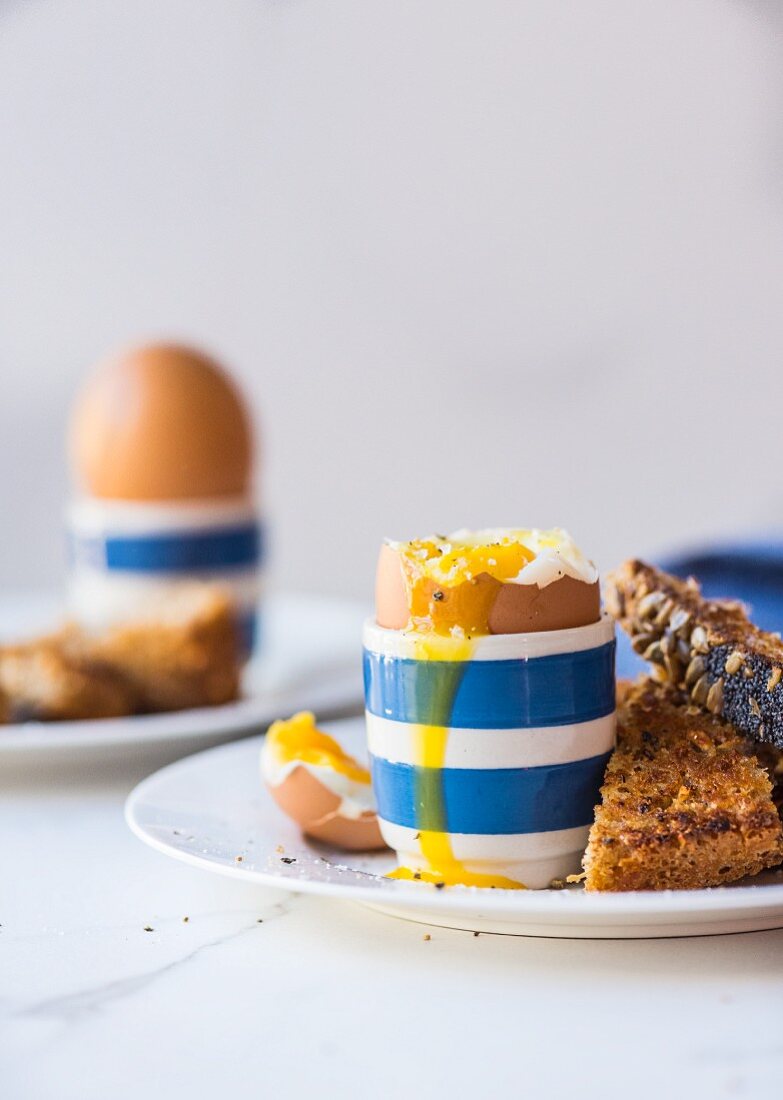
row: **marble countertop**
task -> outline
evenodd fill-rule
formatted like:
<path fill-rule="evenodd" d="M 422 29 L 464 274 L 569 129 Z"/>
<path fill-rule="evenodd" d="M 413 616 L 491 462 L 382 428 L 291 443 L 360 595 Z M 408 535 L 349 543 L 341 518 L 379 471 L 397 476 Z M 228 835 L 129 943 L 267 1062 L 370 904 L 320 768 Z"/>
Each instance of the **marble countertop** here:
<path fill-rule="evenodd" d="M 253 887 L 186 867 L 146 848 L 130 834 L 121 816 L 125 795 L 151 767 L 150 760 L 83 775 L 79 766 L 49 772 L 5 774 L 0 785 L 0 1094 L 4 1100 L 118 1100 L 141 1097 L 185 1098 L 487 1096 L 642 1098 L 669 1095 L 768 1097 L 777 1093 L 783 1073 L 783 931 L 699 939 L 625 942 L 534 940 L 423 927 L 344 904 Z"/>

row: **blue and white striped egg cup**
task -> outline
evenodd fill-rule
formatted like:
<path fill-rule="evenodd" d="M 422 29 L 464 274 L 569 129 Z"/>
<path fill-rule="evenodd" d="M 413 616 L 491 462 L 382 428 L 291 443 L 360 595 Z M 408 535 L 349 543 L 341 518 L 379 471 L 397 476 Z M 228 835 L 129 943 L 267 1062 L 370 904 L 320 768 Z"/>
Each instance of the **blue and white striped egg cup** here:
<path fill-rule="evenodd" d="M 441 805 L 433 812 L 444 819 L 453 857 L 473 873 L 509 878 L 530 888 L 542 888 L 579 870 L 606 765 L 615 741 L 615 639 L 613 622 L 605 615 L 595 624 L 558 631 L 488 636 L 476 640 L 469 658 L 455 670 L 448 661 L 416 659 L 416 639 L 404 631 L 387 630 L 368 620 L 364 630 L 364 680 L 369 754 L 382 834 L 402 865 L 415 870 L 428 870 L 418 834 L 433 826 L 432 808 L 421 794 L 437 788 Z M 454 677 L 444 761 L 438 776 L 425 776 L 420 762 L 421 726 L 428 726 L 442 709 L 437 697 L 444 675 Z"/>
<path fill-rule="evenodd" d="M 263 529 L 253 503 L 247 499 L 221 501 L 145 502 L 103 500 L 84 498 L 73 503 L 67 513 L 69 549 L 69 602 L 71 613 L 87 626 L 103 626 L 130 616 L 183 581 L 205 581 L 222 584 L 235 601 L 245 652 L 249 654 L 258 641 L 260 623 L 259 600 L 264 548 Z"/>

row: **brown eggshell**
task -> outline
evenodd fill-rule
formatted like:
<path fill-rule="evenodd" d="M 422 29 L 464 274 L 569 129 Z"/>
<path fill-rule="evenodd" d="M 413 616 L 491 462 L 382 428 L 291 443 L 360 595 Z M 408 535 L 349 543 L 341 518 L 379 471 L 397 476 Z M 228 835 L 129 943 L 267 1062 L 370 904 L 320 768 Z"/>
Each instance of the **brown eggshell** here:
<path fill-rule="evenodd" d="M 252 431 L 249 417 L 239 391 L 217 363 L 197 350 L 173 344 L 154 344 L 124 352 L 102 365 L 85 386 L 74 407 L 69 427 L 69 447 L 74 475 L 81 489 L 97 498 L 154 501 L 236 497 L 248 490 L 252 461 Z"/>
<path fill-rule="evenodd" d="M 400 554 L 385 542 L 381 548 L 377 564 L 375 593 L 376 601 L 376 620 L 380 626 L 390 629 L 402 629 L 407 625 L 409 618 L 409 611 L 404 577 Z"/>
<path fill-rule="evenodd" d="M 565 576 L 541 588 L 537 586 L 497 582 L 487 574 L 480 574 L 472 582 L 465 582 L 445 591 L 450 603 L 467 607 L 473 602 L 483 600 L 487 586 L 495 584 L 497 591 L 487 618 L 491 634 L 507 634 L 556 630 L 585 625 L 598 621 L 600 617 L 600 594 L 599 583 L 590 584 Z M 380 552 L 376 577 L 376 620 L 380 626 L 390 629 L 405 629 L 410 615 L 404 578 L 399 553 L 385 543 Z M 447 610 L 443 600 L 437 610 L 443 615 Z"/>
<path fill-rule="evenodd" d="M 348 851 L 376 850 L 386 848 L 375 813 L 367 812 L 356 820 L 339 815 L 340 797 L 326 787 L 304 767 L 297 767 L 278 785 L 268 787 L 278 806 L 301 827 L 306 835 Z"/>
<path fill-rule="evenodd" d="M 591 585 L 567 575 L 541 588 L 536 585 L 502 584 L 489 615 L 489 624 L 492 634 L 507 634 L 559 630 L 581 626 L 596 622 L 600 617 L 600 593 L 598 581 Z"/>

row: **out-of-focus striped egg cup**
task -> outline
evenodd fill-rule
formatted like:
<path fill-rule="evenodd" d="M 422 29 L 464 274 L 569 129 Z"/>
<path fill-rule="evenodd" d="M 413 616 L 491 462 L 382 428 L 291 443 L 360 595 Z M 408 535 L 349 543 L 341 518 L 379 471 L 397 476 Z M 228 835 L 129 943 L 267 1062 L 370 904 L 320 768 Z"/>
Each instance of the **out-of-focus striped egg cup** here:
<path fill-rule="evenodd" d="M 218 583 L 233 597 L 245 652 L 249 654 L 258 641 L 260 582 L 264 551 L 262 525 L 251 502 L 246 500 L 149 503 L 84 499 L 71 505 L 67 518 L 69 542 L 69 606 L 75 617 L 86 625 L 98 627 L 136 615 L 144 605 L 154 609 L 155 601 L 179 582 L 196 580 Z"/>
<path fill-rule="evenodd" d="M 422 659 L 421 637 L 367 623 L 364 632 L 364 669 L 367 727 L 373 782 L 384 840 L 396 851 L 401 865 L 418 872 L 432 870 L 425 839 L 446 841 L 454 860 L 473 874 L 505 879 L 532 888 L 542 888 L 579 870 L 605 767 L 615 740 L 615 643 L 613 622 L 605 616 L 595 624 L 559 631 L 480 637 L 471 643 L 467 659 L 447 660 L 450 639 L 441 639 L 436 659 Z M 464 657 L 464 643 L 454 642 L 454 653 Z"/>

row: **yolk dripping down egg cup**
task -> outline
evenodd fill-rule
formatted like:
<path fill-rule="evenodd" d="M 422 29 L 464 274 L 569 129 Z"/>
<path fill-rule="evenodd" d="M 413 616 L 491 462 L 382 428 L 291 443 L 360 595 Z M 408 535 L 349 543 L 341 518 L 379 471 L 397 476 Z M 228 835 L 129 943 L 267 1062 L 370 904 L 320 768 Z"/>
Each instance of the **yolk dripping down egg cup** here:
<path fill-rule="evenodd" d="M 597 573 L 565 532 L 503 531 L 469 533 L 384 546 L 379 564 L 376 620 L 366 622 L 364 633 L 365 702 L 372 777 L 382 837 L 396 852 L 400 866 L 394 877 L 498 888 L 541 888 L 578 871 L 615 732 L 614 625 L 600 613 Z"/>

